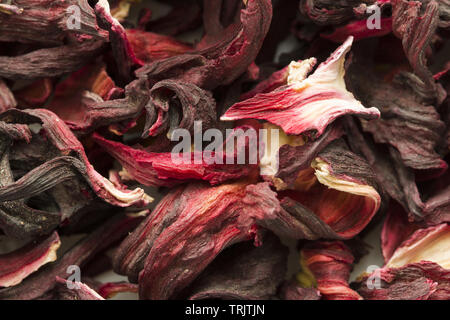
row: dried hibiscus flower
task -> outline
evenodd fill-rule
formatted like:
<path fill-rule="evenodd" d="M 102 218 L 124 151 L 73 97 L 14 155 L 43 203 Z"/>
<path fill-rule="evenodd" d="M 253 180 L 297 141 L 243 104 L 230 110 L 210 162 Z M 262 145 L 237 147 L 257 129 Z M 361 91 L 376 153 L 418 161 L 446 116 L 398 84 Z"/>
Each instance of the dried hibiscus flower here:
<path fill-rule="evenodd" d="M 341 141 L 337 141 L 328 146 L 310 162 L 310 167 L 298 172 L 293 188 L 280 192 L 282 207 L 302 222 L 303 226 L 304 237 L 313 240 L 320 238 L 347 239 L 351 238 L 358 234 L 371 220 L 380 207 L 381 198 L 378 192 L 378 186 L 374 178 L 374 174 L 365 160 L 349 151 Z"/>
<path fill-rule="evenodd" d="M 351 93 L 346 90 L 344 79 L 344 59 L 352 44 L 353 38 L 349 37 L 344 44 L 340 47 L 329 57 L 327 61 L 318 66 L 314 73 L 307 77 L 317 60 L 313 58 L 297 63 L 291 63 L 288 79 L 288 85 L 279 88 L 267 94 L 259 94 L 248 100 L 235 104 L 222 116 L 220 120 L 233 120 L 249 118 L 265 120 L 280 126 L 287 134 L 298 135 L 310 131 L 317 131 L 317 136 L 321 135 L 329 124 L 337 118 L 346 114 L 356 114 L 369 119 L 375 119 L 379 117 L 379 111 L 375 108 L 365 108 Z"/>
<path fill-rule="evenodd" d="M 349 248 L 342 242 L 337 241 L 335 242 L 318 242 L 305 246 L 301 251 L 301 261 L 302 271 L 296 276 L 301 286 L 308 287 L 317 287 L 323 297 L 328 300 L 357 300 L 362 299 L 360 295 L 349 287 L 348 281 L 352 264 L 354 258 Z"/>
<path fill-rule="evenodd" d="M 449 272 L 449 260 L 448 253 L 450 229 L 447 224 L 443 224 L 425 229 L 420 229 L 415 232 L 397 248 L 383 268 L 374 271 L 375 274 L 361 276 L 357 284 L 358 292 L 366 299 L 386 299 L 393 300 L 397 299 L 406 300 L 449 300 L 449 294 L 450 283 Z M 377 277 L 379 282 L 379 286 L 375 291 L 369 284 L 373 285 L 373 279 Z"/>
<path fill-rule="evenodd" d="M 283 279 L 286 272 L 287 252 L 287 248 L 283 246 L 275 235 L 268 234 L 262 238 L 263 245 L 256 247 L 249 243 L 244 243 L 233 246 L 223 252 L 209 265 L 198 279 L 197 278 L 188 290 L 189 299 L 195 300 L 204 299 L 242 299 L 246 300 L 253 299 L 257 300 L 274 298 L 278 287 Z"/>
<path fill-rule="evenodd" d="M 219 38 L 219 42 L 207 41 L 207 45 L 199 49 L 197 53 L 184 54 L 153 62 L 137 70 L 137 75 L 155 81 L 166 79 L 176 79 L 191 83 L 205 89 L 213 89 L 221 85 L 229 84 L 242 74 L 254 60 L 261 47 L 269 28 L 272 15 L 272 5 L 270 0 L 249 0 L 244 2 L 244 8 L 237 7 L 240 14 L 240 20 L 228 26 L 224 32 L 224 36 Z M 215 25 L 221 22 L 215 20 Z"/>
<path fill-rule="evenodd" d="M 8 287 L 16 285 L 29 275 L 37 270 L 44 265 L 48 263 L 56 260 L 56 252 L 61 243 L 58 235 L 55 231 L 51 236 L 46 239 L 42 240 L 37 243 L 31 243 L 11 253 L 0 255 L 1 268 L 0 273 L 0 287 Z"/>
<path fill-rule="evenodd" d="M 403 299 L 449 299 L 450 145 L 450 105 L 449 48 L 450 6 L 448 0 L 207 0 L 163 1 L 105 0 L 28 1 L 16 0 L 0 3 L 0 299 L 104 300 L 132 294 L 140 299 L 348 300 Z M 379 251 L 384 259 L 374 270 L 373 256 Z"/>

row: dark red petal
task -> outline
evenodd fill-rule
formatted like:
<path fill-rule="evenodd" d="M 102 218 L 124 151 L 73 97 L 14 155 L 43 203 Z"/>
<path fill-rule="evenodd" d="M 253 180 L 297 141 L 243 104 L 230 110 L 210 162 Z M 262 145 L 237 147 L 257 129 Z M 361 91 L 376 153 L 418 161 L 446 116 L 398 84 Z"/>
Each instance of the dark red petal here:
<path fill-rule="evenodd" d="M 13 93 L 11 91 L 3 80 L 0 79 L 0 113 L 1 113 L 9 109 L 14 108 L 16 107 L 17 103 Z"/>
<path fill-rule="evenodd" d="M 70 109 L 65 112 L 69 116 L 67 119 L 63 117 L 72 131 L 85 133 L 90 132 L 99 127 L 112 124 L 120 124 L 121 121 L 129 121 L 133 122 L 140 114 L 149 100 L 149 92 L 145 80 L 136 80 L 129 83 L 125 88 L 125 97 L 121 98 L 111 99 L 107 101 L 103 101 L 84 99 L 85 95 L 82 96 L 82 100 L 75 111 Z"/>
<path fill-rule="evenodd" d="M 91 259 L 98 253 L 108 248 L 112 244 L 121 239 L 132 230 L 134 229 L 141 220 L 140 218 L 116 215 L 87 236 L 75 245 L 54 263 L 48 265 L 24 280 L 20 284 L 10 288 L 0 289 L 0 299 L 8 299 L 25 300 L 36 299 L 40 297 L 50 290 L 52 290 L 56 284 L 56 276 L 66 279 L 73 273 L 67 273 L 67 268 L 71 265 L 75 265 L 81 267 Z"/>
<path fill-rule="evenodd" d="M 274 178 L 281 179 L 286 188 L 293 188 L 294 183 L 298 178 L 298 176 L 301 171 L 309 168 L 313 160 L 323 148 L 333 141 L 339 138 L 343 134 L 341 127 L 333 124 L 325 132 L 325 133 L 316 140 L 309 141 L 305 144 L 300 146 L 292 146 L 288 144 L 281 146 L 278 152 L 279 164 L 279 169 Z"/>
<path fill-rule="evenodd" d="M 383 256 L 386 263 L 390 258 L 399 245 L 411 235 L 418 227 L 417 225 L 409 222 L 407 218 L 407 213 L 403 209 L 397 202 L 391 201 L 383 226 L 381 237 L 381 245 Z"/>
<path fill-rule="evenodd" d="M 272 234 L 268 234 L 262 238 L 263 244 L 259 247 L 255 247 L 253 244 L 248 242 L 235 245 L 223 251 L 204 271 L 193 283 L 188 289 L 188 295 L 190 300 L 215 299 L 237 299 L 250 300 L 273 299 L 280 284 L 284 279 L 287 267 L 287 257 L 288 251 L 286 247 L 282 245 L 279 239 Z"/>
<path fill-rule="evenodd" d="M 329 300 L 358 300 L 362 299 L 358 293 L 350 288 L 348 282 L 354 258 L 349 248 L 343 243 L 339 241 L 333 242 L 316 242 L 306 245 L 301 251 L 301 262 L 303 271 L 297 277 L 301 283 L 308 279 L 317 285 L 317 288 L 324 299 Z"/>
<path fill-rule="evenodd" d="M 98 28 L 93 10 L 86 0 L 69 0 L 55 3 L 51 0 L 15 0 L 13 3 L 17 11 L 10 14 L 1 13 L 0 18 L 0 41 L 9 42 L 36 43 L 50 45 L 61 45 L 68 34 L 74 32 L 70 28 L 70 24 L 67 23 L 74 12 L 67 9 L 75 4 L 80 11 L 80 29 L 76 30 L 81 34 L 89 35 L 99 38 L 107 36 Z"/>
<path fill-rule="evenodd" d="M 145 77 L 155 82 L 165 79 L 177 79 L 185 82 L 189 82 L 203 89 L 214 89 L 221 85 L 225 85 L 229 84 L 235 80 L 246 71 L 249 66 L 254 60 L 261 47 L 269 28 L 272 15 L 272 8 L 271 1 L 265 0 L 248 0 L 244 9 L 240 10 L 240 21 L 235 24 L 230 25 L 228 31 L 224 37 L 219 39 L 219 43 L 210 44 L 210 47 L 200 49 L 197 54 L 186 54 L 156 61 L 137 70 L 136 73 L 139 77 Z"/>
<path fill-rule="evenodd" d="M 53 86 L 52 79 L 48 78 L 43 78 L 45 79 L 40 79 L 33 82 L 29 85 L 15 92 L 15 94 L 21 106 L 32 107 L 40 107 L 45 104 L 45 103 L 49 98 L 53 90 Z"/>
<path fill-rule="evenodd" d="M 146 137 L 149 135 L 154 136 L 160 134 L 164 131 L 169 130 L 169 134 L 175 129 L 179 128 L 186 129 L 192 134 L 194 133 L 194 121 L 201 121 L 203 131 L 215 126 L 217 117 L 216 110 L 216 104 L 211 92 L 203 90 L 191 83 L 171 80 L 162 80 L 153 86 L 150 92 L 150 101 L 146 106 L 147 118 L 143 136 Z M 181 115 L 176 116 L 177 109 L 181 106 Z M 155 114 L 158 114 L 158 118 L 155 122 Z"/>
<path fill-rule="evenodd" d="M 83 146 L 66 125 L 55 114 L 48 110 L 44 109 L 25 110 L 21 111 L 15 109 L 3 113 L 2 117 L 10 116 L 20 118 L 32 117 L 42 124 L 42 130 L 53 145 L 62 155 L 73 153 L 82 163 L 83 169 L 87 177 L 87 181 L 98 196 L 109 203 L 120 206 L 127 206 L 144 201 L 150 200 L 143 190 L 138 188 L 133 191 L 117 189 L 110 181 L 99 174 L 93 167 L 88 160 Z M 30 118 L 28 121 L 32 121 Z"/>
<path fill-rule="evenodd" d="M 126 282 L 110 282 L 108 283 L 102 284 L 97 290 L 100 295 L 104 298 L 107 299 L 111 298 L 117 294 L 119 293 L 126 292 L 130 292 L 137 293 L 138 291 L 138 286 L 135 284 L 130 283 Z"/>
<path fill-rule="evenodd" d="M 450 299 L 450 272 L 437 264 L 432 262 L 423 261 L 421 262 L 407 265 L 400 268 L 389 268 L 376 271 L 376 274 L 367 275 L 358 281 L 358 291 L 364 299 L 371 300 L 446 300 Z M 381 288 L 377 289 L 369 289 L 366 283 L 373 283 L 369 277 L 380 277 Z"/>
<path fill-rule="evenodd" d="M 421 95 L 424 100 L 431 101 L 437 100 L 439 104 L 444 100 L 445 94 L 441 85 L 436 83 L 431 72 L 428 68 L 426 54 L 439 23 L 439 4 L 435 1 L 428 2 L 422 16 L 421 12 L 422 3 L 418 1 L 396 0 L 392 2 L 393 30 L 394 34 L 401 39 L 405 53 L 414 71 L 414 75 L 406 75 L 415 91 Z"/>
<path fill-rule="evenodd" d="M 258 94 L 267 93 L 271 92 L 280 87 L 287 84 L 289 73 L 289 66 L 288 66 L 271 74 L 268 78 L 264 80 L 259 82 L 253 89 L 245 93 L 240 96 L 239 100 L 246 100 L 251 98 Z M 300 62 L 302 61 L 297 61 Z"/>
<path fill-rule="evenodd" d="M 109 40 L 111 43 L 112 52 L 116 62 L 116 67 L 118 71 L 118 75 L 122 84 L 126 84 L 130 82 L 132 78 L 131 70 L 135 66 L 141 66 L 143 63 L 136 58 L 133 49 L 128 40 L 125 30 L 118 20 L 114 18 L 111 14 L 108 1 L 104 0 L 99 0 L 95 6 L 95 13 L 100 27 L 109 31 Z"/>
<path fill-rule="evenodd" d="M 56 252 L 61 243 L 58 235 L 55 231 L 52 235 L 45 239 L 37 241 L 38 242 L 33 241 L 21 248 L 9 253 L 0 255 L 0 287 L 7 287 L 14 286 L 46 264 L 55 261 L 57 257 Z"/>
<path fill-rule="evenodd" d="M 182 54 L 193 50 L 191 47 L 171 37 L 152 32 L 147 32 L 136 29 L 127 29 L 126 31 L 127 37 L 136 56 L 136 58 L 145 63 L 149 63 L 156 60 L 163 59 Z M 188 7 L 193 7 L 194 5 L 190 6 Z"/>
<path fill-rule="evenodd" d="M 356 41 L 367 38 L 383 36 L 392 32 L 392 17 L 387 18 L 381 18 L 380 22 L 381 28 L 376 28 L 370 29 L 367 27 L 368 21 L 366 20 L 358 20 L 350 22 L 344 26 L 338 27 L 330 34 L 326 34 L 322 33 L 321 37 L 331 40 L 334 42 L 341 43 L 345 41 L 348 36 L 354 36 Z"/>
<path fill-rule="evenodd" d="M 89 41 L 87 40 L 80 43 L 68 44 L 57 47 L 40 49 L 22 55 L 10 57 L 6 56 L 0 56 L 0 77 L 16 80 L 21 79 L 31 79 L 60 76 L 77 70 L 90 61 L 93 57 L 97 56 L 104 46 L 104 41 Z"/>

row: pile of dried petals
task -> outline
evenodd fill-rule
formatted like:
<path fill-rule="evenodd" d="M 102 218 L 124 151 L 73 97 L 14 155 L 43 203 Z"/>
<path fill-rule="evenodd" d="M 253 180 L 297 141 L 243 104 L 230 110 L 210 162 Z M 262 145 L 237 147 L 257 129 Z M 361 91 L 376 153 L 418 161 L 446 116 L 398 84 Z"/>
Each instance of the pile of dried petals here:
<path fill-rule="evenodd" d="M 446 0 L 208 0 L 162 1 L 171 6 L 167 14 L 154 18 L 155 1 L 14 0 L 0 4 L 0 253 L 0 299 L 108 299 L 121 292 L 136 292 L 140 299 L 450 299 L 450 157 L 450 2 Z M 386 263 L 348 283 L 354 264 L 368 252 L 362 236 L 382 222 L 379 244 Z M 288 274 L 288 243 L 294 243 L 299 253 L 295 274 Z M 127 277 L 129 281 L 100 283 L 95 277 L 108 270 Z M 294 50 L 280 54 L 280 44 L 290 42 Z M 180 148 L 180 138 L 192 137 L 186 147 Z M 189 33 L 201 35 L 194 41 L 187 41 Z M 252 139 L 252 132 L 266 133 Z"/>

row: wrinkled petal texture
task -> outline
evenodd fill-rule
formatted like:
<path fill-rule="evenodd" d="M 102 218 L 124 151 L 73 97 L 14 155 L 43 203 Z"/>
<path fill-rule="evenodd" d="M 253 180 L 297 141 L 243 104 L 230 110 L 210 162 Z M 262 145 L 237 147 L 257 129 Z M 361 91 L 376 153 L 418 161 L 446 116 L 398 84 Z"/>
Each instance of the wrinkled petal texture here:
<path fill-rule="evenodd" d="M 350 50 L 353 38 L 349 37 L 344 44 L 335 51 L 326 62 L 322 63 L 311 76 L 305 79 L 299 79 L 290 85 L 282 87 L 268 94 L 259 94 L 252 98 L 234 105 L 222 116 L 220 120 L 233 120 L 251 118 L 269 121 L 279 126 L 288 134 L 298 135 L 302 133 L 314 130 L 318 136 L 322 134 L 328 125 L 337 118 L 346 114 L 356 114 L 369 119 L 375 119 L 379 117 L 379 111 L 375 108 L 365 108 L 351 93 L 346 90 L 343 78 L 344 74 L 344 61 L 346 53 Z M 313 65 L 309 65 L 309 71 Z"/>

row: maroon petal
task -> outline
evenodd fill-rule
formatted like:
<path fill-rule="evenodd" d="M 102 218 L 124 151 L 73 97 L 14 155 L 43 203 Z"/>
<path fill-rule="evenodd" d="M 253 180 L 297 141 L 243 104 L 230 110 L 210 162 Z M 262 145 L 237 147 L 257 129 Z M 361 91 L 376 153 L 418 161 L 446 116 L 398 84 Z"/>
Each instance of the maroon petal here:
<path fill-rule="evenodd" d="M 431 72 L 427 67 L 426 51 L 428 50 L 439 23 L 439 4 L 435 1 L 431 1 L 427 3 L 424 13 L 421 15 L 421 11 L 422 3 L 418 1 L 396 0 L 392 2 L 393 30 L 394 34 L 401 39 L 405 53 L 417 78 L 412 75 L 406 75 L 415 91 L 421 95 L 423 99 L 430 101 L 436 99 L 440 104 L 445 97 L 445 93 L 440 85 L 436 83 Z"/>
<path fill-rule="evenodd" d="M 125 31 L 131 47 L 136 55 L 136 58 L 145 63 L 149 63 L 157 60 L 164 59 L 191 51 L 192 51 L 192 47 L 179 41 L 174 38 L 156 33 L 152 32 L 147 32 L 136 29 L 129 29 Z M 196 7 L 193 4 L 188 7 Z"/>
<path fill-rule="evenodd" d="M 55 112 L 62 116 L 72 131 L 84 133 L 90 132 L 99 127 L 114 124 L 120 124 L 121 121 L 131 121 L 137 118 L 142 112 L 149 99 L 149 91 L 145 80 L 136 80 L 129 83 L 125 88 L 125 97 L 103 101 L 99 99 L 94 100 L 90 99 L 83 99 L 85 95 L 82 96 L 82 101 L 78 104 L 78 108 L 74 110 L 68 109 L 66 105 L 58 105 L 56 101 L 54 106 Z"/>
<path fill-rule="evenodd" d="M 420 229 L 416 231 L 397 248 L 386 264 L 384 268 L 397 268 L 412 263 L 417 263 L 424 260 L 433 262 L 438 264 L 445 269 L 450 269 L 450 257 L 447 252 L 450 244 L 450 225 L 445 224 L 435 226 L 424 229 Z"/>
<path fill-rule="evenodd" d="M 282 201 L 282 206 L 303 224 L 303 232 L 308 235 L 307 239 L 327 238 L 336 239 L 348 239 L 353 237 L 363 230 L 371 220 L 380 207 L 381 201 L 374 173 L 365 160 L 348 150 L 343 141 L 337 140 L 326 147 L 313 161 L 310 168 L 301 172 L 299 178 L 303 179 L 307 178 L 308 183 L 298 183 L 295 190 L 288 190 L 279 193 L 281 197 L 285 197 Z"/>
<path fill-rule="evenodd" d="M 295 234 L 294 218 L 280 208 L 276 195 L 269 187 L 267 183 L 248 185 L 248 181 L 211 187 L 203 184 L 193 184 L 172 190 L 158 205 L 150 216 L 123 242 L 114 259 L 116 272 L 129 275 L 130 281 L 135 282 L 139 272 L 140 297 L 144 299 L 153 299 L 172 298 L 193 281 L 196 276 L 225 248 L 234 243 L 250 239 L 257 235 L 258 224 L 279 234 Z M 173 243 L 179 243 L 175 248 Z M 259 243 L 258 237 L 255 243 Z"/>
<path fill-rule="evenodd" d="M 383 226 L 381 237 L 381 246 L 385 262 L 387 262 L 400 244 L 410 236 L 418 227 L 417 225 L 409 222 L 407 218 L 407 213 L 403 209 L 398 203 L 391 201 Z"/>
<path fill-rule="evenodd" d="M 246 100 L 251 98 L 258 94 L 267 93 L 271 92 L 280 87 L 287 84 L 289 73 L 289 66 L 286 67 L 273 73 L 266 79 L 261 81 L 251 90 L 245 93 L 240 96 L 239 100 Z M 302 63 L 299 60 L 298 63 Z"/>
<path fill-rule="evenodd" d="M 381 269 L 377 274 L 365 276 L 359 282 L 358 292 L 367 300 L 448 300 L 450 297 L 450 272 L 437 264 L 432 262 L 423 261 L 419 263 L 410 264 L 400 268 L 395 268 Z M 381 288 L 377 289 L 369 289 L 366 284 L 370 277 L 374 278 L 376 276 L 380 276 Z"/>
<path fill-rule="evenodd" d="M 327 34 L 321 34 L 321 37 L 330 40 L 334 42 L 341 43 L 345 41 L 350 35 L 354 36 L 356 41 L 367 38 L 384 36 L 392 32 L 392 17 L 388 17 L 386 18 L 381 18 L 380 23 L 381 28 L 377 28 L 369 29 L 367 26 L 368 21 L 366 19 L 362 20 L 358 20 L 350 22 L 344 26 L 338 27 L 331 33 Z"/>
<path fill-rule="evenodd" d="M 10 167 L 9 158 L 9 144 L 8 135 L 10 139 L 12 138 L 24 139 L 28 142 L 31 138 L 31 134 L 29 128 L 23 125 L 10 125 L 0 121 L 0 126 L 3 137 L 2 142 L 0 146 L 2 153 L 0 161 L 0 169 L 2 173 L 0 176 L 0 185 L 3 190 L 14 198 L 20 200 L 0 201 L 0 227 L 6 235 L 16 238 L 28 238 L 46 235 L 56 228 L 60 221 L 60 216 L 56 213 L 32 208 L 25 203 L 22 199 L 28 195 L 16 192 L 17 186 L 10 187 L 14 182 L 13 174 Z"/>
<path fill-rule="evenodd" d="M 31 84 L 15 92 L 18 101 L 20 106 L 25 107 L 40 107 L 45 104 L 51 95 L 53 91 L 53 84 L 51 78 L 43 78 L 32 82 Z"/>
<path fill-rule="evenodd" d="M 174 223 L 178 218 L 182 211 L 181 203 L 187 203 L 188 199 L 186 198 L 181 199 L 180 197 L 183 192 L 184 188 L 180 187 L 169 192 L 158 204 L 151 214 L 130 235 L 126 237 L 117 250 L 113 259 L 113 268 L 115 272 L 123 275 L 127 275 L 131 282 L 137 282 L 139 273 L 143 269 L 145 260 L 155 241 L 168 225 L 169 226 Z"/>
<path fill-rule="evenodd" d="M 378 107 L 381 112 L 381 118 L 376 121 L 367 121 L 361 120 L 363 130 L 372 134 L 374 142 L 388 144 L 397 149 L 405 165 L 418 170 L 433 170 L 439 172 L 444 172 L 447 166 L 436 151 L 437 146 L 441 139 L 445 126 L 434 106 L 420 102 L 415 91 L 397 79 L 390 83 L 371 73 L 364 72 L 360 62 L 350 66 L 348 79 L 355 94 L 366 106 Z"/>
<path fill-rule="evenodd" d="M 7 287 L 14 286 L 46 264 L 54 261 L 57 259 L 56 252 L 60 246 L 61 243 L 58 235 L 55 231 L 50 237 L 36 242 L 33 241 L 21 248 L 12 252 L 6 254 L 0 255 L 0 287 Z"/>
<path fill-rule="evenodd" d="M 121 239 L 129 232 L 134 229 L 141 220 L 140 218 L 117 215 L 98 228 L 88 236 L 83 239 L 74 246 L 55 262 L 46 266 L 37 272 L 27 278 L 19 284 L 13 287 L 0 289 L 0 299 L 8 299 L 25 300 L 36 299 L 53 289 L 56 284 L 56 276 L 66 279 L 72 274 L 67 272 L 67 268 L 71 265 L 75 265 L 81 267 L 90 260 L 98 253 L 104 250 L 117 241 Z"/>
<path fill-rule="evenodd" d="M 136 71 L 137 76 L 144 77 L 156 82 L 165 79 L 178 79 L 184 82 L 189 82 L 201 88 L 208 89 L 213 89 L 221 85 L 225 85 L 229 84 L 235 80 L 246 71 L 249 66 L 254 60 L 261 47 L 269 28 L 272 15 L 272 8 L 271 1 L 265 0 L 248 0 L 244 9 L 240 10 L 240 21 L 229 26 L 229 30 L 219 44 L 215 44 L 201 50 L 196 54 L 185 54 L 154 62 L 141 68 Z"/>
<path fill-rule="evenodd" d="M 336 125 L 331 125 L 325 132 L 325 133 L 316 140 L 309 141 L 300 146 L 292 146 L 288 144 L 282 145 L 278 151 L 279 169 L 275 176 L 275 184 L 278 189 L 278 184 L 282 188 L 293 188 L 296 181 L 301 171 L 309 168 L 314 159 L 328 144 L 337 139 L 342 135 L 341 127 Z"/>
<path fill-rule="evenodd" d="M 356 290 L 367 300 L 428 300 L 432 294 L 436 291 L 436 283 L 432 280 L 424 276 L 428 272 L 423 270 L 423 268 L 432 269 L 429 271 L 440 273 L 439 267 L 436 264 L 424 262 L 426 263 L 411 265 L 400 270 L 394 269 L 389 269 L 380 274 L 380 281 L 386 278 L 387 282 L 382 288 L 374 290 L 362 285 Z M 369 279 L 369 277 L 364 277 L 361 281 L 361 283 L 366 283 Z"/>
<path fill-rule="evenodd" d="M 396 150 L 392 148 L 388 149 L 388 154 L 383 154 L 369 141 L 364 139 L 355 124 L 351 119 L 346 119 L 346 124 L 348 132 L 350 132 L 349 138 L 352 146 L 366 158 L 375 172 L 377 181 L 390 196 L 403 206 L 411 221 L 420 221 L 424 220 L 431 225 L 435 225 L 440 223 L 449 221 L 448 209 L 448 188 L 444 188 L 430 195 L 426 201 L 423 200 L 415 180 L 415 176 L 414 172 L 403 164 L 400 153 Z"/>
<path fill-rule="evenodd" d="M 150 102 L 146 105 L 147 117 L 146 124 L 144 130 L 144 137 L 157 135 L 168 129 L 169 133 L 176 128 L 188 129 L 193 135 L 194 131 L 194 121 L 201 121 L 203 130 L 207 130 L 215 124 L 217 116 L 216 111 L 216 104 L 210 92 L 201 89 L 191 83 L 169 80 L 163 80 L 154 85 L 150 92 Z M 182 115 L 178 115 L 176 109 L 180 107 Z M 163 121 L 155 121 L 158 113 L 158 120 L 161 116 Z"/>
<path fill-rule="evenodd" d="M 0 113 L 1 113 L 9 109 L 14 108 L 16 107 L 17 103 L 13 93 L 10 90 L 7 85 L 4 81 L 0 79 Z"/>
<path fill-rule="evenodd" d="M 339 241 L 333 242 L 315 242 L 307 245 L 301 251 L 301 261 L 302 269 L 301 273 L 296 276 L 300 284 L 316 286 L 323 298 L 327 300 L 358 300 L 362 299 L 360 295 L 349 287 L 348 281 L 354 258 L 349 248 L 343 243 Z"/>
<path fill-rule="evenodd" d="M 57 47 L 40 49 L 22 55 L 10 57 L 8 56 L 0 56 L 0 77 L 16 80 L 21 79 L 31 79 L 60 76 L 77 70 L 90 61 L 93 57 L 97 56 L 104 46 L 104 41 L 89 41 L 87 40 L 80 43 L 68 44 Z"/>
<path fill-rule="evenodd" d="M 176 220 L 160 232 L 152 244 L 145 261 L 144 268 L 139 275 L 139 295 L 141 299 L 166 299 L 172 297 L 192 282 L 224 248 L 234 243 L 251 239 L 253 231 L 239 229 L 237 221 L 239 212 L 242 208 L 239 201 L 245 192 L 245 184 L 222 185 L 212 188 L 197 184 L 186 187 L 183 193 L 169 209 L 170 215 L 176 215 Z M 150 221 L 154 216 L 159 210 L 155 210 Z"/>
<path fill-rule="evenodd" d="M 118 70 L 118 75 L 123 84 L 129 83 L 131 79 L 131 73 L 133 66 L 141 66 L 143 63 L 137 59 L 127 37 L 125 30 L 118 20 L 111 15 L 109 3 L 105 0 L 99 0 L 95 6 L 95 13 L 100 27 L 109 31 L 109 41 L 111 42 L 112 52 L 116 62 L 116 66 Z"/>
<path fill-rule="evenodd" d="M 80 29 L 76 33 L 93 36 L 97 38 L 102 38 L 106 35 L 98 28 L 93 10 L 86 0 L 69 0 L 56 3 L 50 0 L 15 0 L 14 3 L 15 10 L 9 14 L 0 14 L 0 41 L 5 42 L 37 43 L 49 45 L 59 45 L 63 44 L 65 36 L 75 31 L 70 29 L 71 16 L 75 12 L 67 9 L 75 5 L 80 11 Z"/>
<path fill-rule="evenodd" d="M 406 240 L 398 247 L 382 269 L 375 270 L 373 274 L 364 274 L 357 280 L 358 291 L 365 299 L 394 299 L 411 300 L 415 299 L 426 300 L 448 300 L 450 297 L 450 258 L 448 254 L 450 241 L 450 226 L 446 224 L 442 224 L 436 226 L 417 230 Z M 379 287 L 373 287 L 373 285 L 378 283 Z"/>
<path fill-rule="evenodd" d="M 426 215 L 426 221 L 432 225 L 438 224 L 444 222 L 450 222 L 450 186 L 448 186 L 444 189 L 443 189 L 432 196 L 425 202 L 425 206 L 424 211 Z"/>
<path fill-rule="evenodd" d="M 51 105 L 58 104 L 62 104 L 62 99 L 66 97 L 66 103 L 68 99 L 72 100 L 71 96 L 78 96 L 81 92 L 86 90 L 94 93 L 101 97 L 104 100 L 109 100 L 112 91 L 119 90 L 114 81 L 109 75 L 106 69 L 106 64 L 97 62 L 92 64 L 87 65 L 73 73 L 69 77 L 58 83 L 55 87 L 54 96 L 51 101 Z"/>
<path fill-rule="evenodd" d="M 15 109 L 3 113 L 1 117 L 7 117 L 8 115 L 22 119 L 27 117 L 32 118 L 24 121 L 36 121 L 42 123 L 42 131 L 53 145 L 62 154 L 67 154 L 71 153 L 75 154 L 82 163 L 83 169 L 87 177 L 88 182 L 96 194 L 105 201 L 118 206 L 128 206 L 140 202 L 149 200 L 142 189 L 138 188 L 133 191 L 125 190 L 121 190 L 115 187 L 110 181 L 99 174 L 93 167 L 88 160 L 82 145 L 69 129 L 55 114 L 50 111 L 43 109 L 26 110 L 20 111 Z"/>
<path fill-rule="evenodd" d="M 13 124 L 7 123 L 3 121 L 0 121 L 0 134 L 2 134 L 5 138 L 15 140 L 23 140 L 28 143 L 29 143 L 32 138 L 32 134 L 31 131 L 27 125 L 19 124 Z M 3 149 L 6 146 L 2 146 Z"/>

